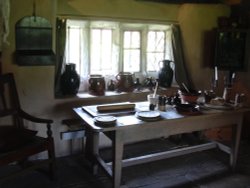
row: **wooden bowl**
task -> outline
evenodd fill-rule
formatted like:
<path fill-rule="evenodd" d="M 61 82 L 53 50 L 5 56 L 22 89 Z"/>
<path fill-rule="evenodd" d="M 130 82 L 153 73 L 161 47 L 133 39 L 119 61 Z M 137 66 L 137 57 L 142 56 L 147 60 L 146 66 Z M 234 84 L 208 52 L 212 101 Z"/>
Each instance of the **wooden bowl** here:
<path fill-rule="evenodd" d="M 189 92 L 191 93 L 186 92 L 182 92 L 181 90 L 180 94 L 181 100 L 182 98 L 182 103 L 196 103 L 198 98 L 200 94 L 199 93 L 194 91 L 195 92 Z"/>

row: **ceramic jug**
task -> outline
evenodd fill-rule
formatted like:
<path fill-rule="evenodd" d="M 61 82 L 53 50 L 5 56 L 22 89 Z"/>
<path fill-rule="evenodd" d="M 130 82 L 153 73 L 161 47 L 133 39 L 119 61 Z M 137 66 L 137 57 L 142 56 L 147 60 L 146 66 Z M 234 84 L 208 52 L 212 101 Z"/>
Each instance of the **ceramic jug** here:
<path fill-rule="evenodd" d="M 117 90 L 121 92 L 123 91 L 126 92 L 132 92 L 134 88 L 134 86 L 133 77 L 131 73 L 127 72 L 120 72 L 117 76 L 116 74 L 117 86 Z"/>
<path fill-rule="evenodd" d="M 101 75 L 90 75 L 89 78 L 89 93 L 93 95 L 104 95 L 105 93 L 105 80 L 103 76 Z"/>
<path fill-rule="evenodd" d="M 80 82 L 80 78 L 75 69 L 75 64 L 71 63 L 67 64 L 66 63 L 65 70 L 62 75 L 61 78 L 60 82 L 61 86 L 62 93 L 65 95 L 74 95 L 78 93 Z"/>
<path fill-rule="evenodd" d="M 158 74 L 159 84 L 159 86 L 167 88 L 172 86 L 171 85 L 173 80 L 173 70 L 170 65 L 170 63 L 173 61 L 167 60 L 163 60 L 158 63 L 161 65 L 161 68 Z"/>

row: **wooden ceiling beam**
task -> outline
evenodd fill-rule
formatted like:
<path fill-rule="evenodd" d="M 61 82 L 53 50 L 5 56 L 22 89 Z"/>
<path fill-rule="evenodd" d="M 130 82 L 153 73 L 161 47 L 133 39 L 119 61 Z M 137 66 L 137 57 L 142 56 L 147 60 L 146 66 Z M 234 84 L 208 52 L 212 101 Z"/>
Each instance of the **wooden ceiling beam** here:
<path fill-rule="evenodd" d="M 145 1 L 158 3 L 162 3 L 177 4 L 191 3 L 200 4 L 212 4 L 223 3 L 223 1 L 221 0 L 135 0 L 138 1 Z"/>
<path fill-rule="evenodd" d="M 138 1 L 145 1 L 159 3 L 177 4 L 191 3 L 198 4 L 217 4 L 219 3 L 231 5 L 236 5 L 241 4 L 241 1 L 243 0 L 135 0 Z"/>

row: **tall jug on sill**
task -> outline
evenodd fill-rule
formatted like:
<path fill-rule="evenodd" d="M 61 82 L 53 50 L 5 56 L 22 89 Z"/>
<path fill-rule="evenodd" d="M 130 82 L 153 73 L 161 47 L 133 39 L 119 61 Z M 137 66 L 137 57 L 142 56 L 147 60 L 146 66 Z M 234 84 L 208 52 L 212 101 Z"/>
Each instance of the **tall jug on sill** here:
<path fill-rule="evenodd" d="M 166 88 L 167 88 L 171 87 L 173 79 L 173 70 L 171 66 L 171 62 L 173 61 L 170 60 L 163 60 L 159 62 L 159 64 L 161 68 L 159 71 L 158 76 L 159 82 L 159 86 Z"/>
<path fill-rule="evenodd" d="M 60 79 L 61 85 L 61 89 L 63 94 L 66 95 L 74 95 L 78 93 L 80 82 L 80 78 L 75 69 L 75 65 L 76 66 L 74 63 L 73 63 L 66 64 L 65 69 L 65 70 L 61 76 L 61 81 Z"/>

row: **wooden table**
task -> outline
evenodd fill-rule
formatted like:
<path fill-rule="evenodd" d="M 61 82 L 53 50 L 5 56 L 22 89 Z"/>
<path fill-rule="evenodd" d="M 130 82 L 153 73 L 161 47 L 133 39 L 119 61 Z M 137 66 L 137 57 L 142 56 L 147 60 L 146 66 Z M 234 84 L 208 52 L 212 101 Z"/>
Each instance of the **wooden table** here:
<path fill-rule="evenodd" d="M 250 110 L 244 108 L 233 110 L 218 111 L 210 110 L 200 115 L 190 116 L 181 115 L 173 108 L 169 109 L 165 112 L 161 112 L 162 119 L 157 121 L 150 122 L 146 122 L 139 119 L 133 114 L 125 114 L 117 116 L 117 121 L 115 125 L 109 126 L 98 126 L 95 122 L 92 115 L 83 110 L 82 107 L 73 109 L 82 119 L 87 124 L 86 137 L 87 135 L 86 146 L 86 157 L 93 162 L 93 172 L 97 174 L 97 167 L 99 164 L 112 179 L 114 188 L 120 187 L 122 171 L 122 167 L 134 165 L 181 155 L 204 150 L 215 148 L 217 147 L 230 155 L 230 165 L 233 170 L 236 164 L 241 132 L 244 113 Z M 231 147 L 226 146 L 221 143 L 213 142 L 171 150 L 153 154 L 126 159 L 122 159 L 124 148 L 124 144 L 139 141 L 147 140 L 179 134 L 205 130 L 213 128 L 223 127 L 225 126 L 232 126 L 233 130 L 232 141 Z M 112 163 L 106 163 L 101 158 L 99 154 L 99 134 L 102 132 L 112 140 Z M 148 109 L 148 104 L 144 102 L 145 103 L 136 103 L 137 109 L 145 109 L 145 104 Z"/>

